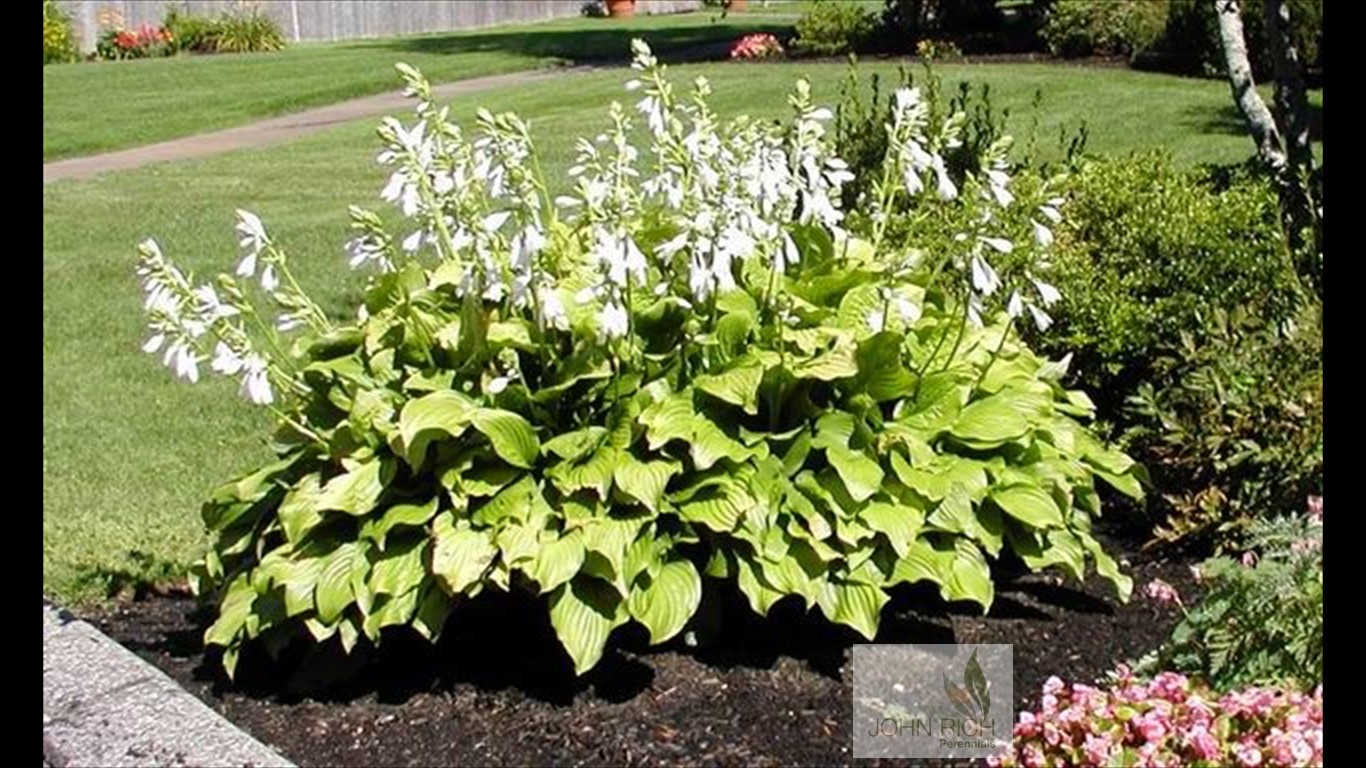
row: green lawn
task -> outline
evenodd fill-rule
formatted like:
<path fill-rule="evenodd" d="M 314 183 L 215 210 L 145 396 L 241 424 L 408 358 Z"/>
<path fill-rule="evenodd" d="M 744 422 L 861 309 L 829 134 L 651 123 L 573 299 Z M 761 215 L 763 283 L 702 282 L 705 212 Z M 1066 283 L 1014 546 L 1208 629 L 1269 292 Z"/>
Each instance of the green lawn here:
<path fill-rule="evenodd" d="M 211 56 L 186 56 L 164 59 L 53 65 L 43 68 L 44 160 L 87 154 L 194 134 L 395 88 L 394 62 L 405 61 L 423 69 L 434 83 L 567 63 L 627 57 L 630 37 L 642 36 L 662 52 L 733 39 L 754 30 L 780 31 L 791 27 L 792 20 L 704 10 L 696 13 L 637 17 L 628 21 L 580 18 L 442 34 L 371 40 L 299 44 L 275 53 Z"/>
<path fill-rule="evenodd" d="M 156 359 L 137 350 L 144 338 L 138 286 L 133 276 L 136 242 L 156 235 L 167 254 L 205 275 L 235 264 L 234 207 L 256 210 L 297 262 L 303 280 L 336 308 L 359 279 L 347 270 L 340 246 L 347 236 L 346 204 L 382 205 L 376 195 L 386 176 L 373 163 L 376 147 L 370 121 L 329 130 L 286 145 L 119 173 L 89 181 L 45 184 L 43 242 L 44 330 L 44 592 L 66 602 L 93 597 L 111 573 L 183 566 L 204 546 L 196 510 L 209 487 L 265 459 L 266 417 L 237 398 L 233 383 L 218 381 L 192 386 L 173 381 Z M 1058 130 L 1089 121 L 1091 151 L 1111 153 L 1164 145 L 1182 162 L 1235 161 L 1248 157 L 1253 144 L 1240 132 L 1224 84 L 1126 71 L 1040 65 L 942 67 L 942 75 L 989 83 L 998 103 L 1011 106 L 1017 135 L 1032 121 L 1028 105 L 1036 87 L 1046 92 L 1038 133 L 1040 151 L 1053 154 Z M 455 104 L 455 113 L 467 120 L 479 104 L 495 110 L 513 109 L 530 118 L 552 177 L 567 165 L 573 137 L 594 133 L 606 124 L 605 105 L 613 98 L 624 99 L 622 72 L 605 72 L 481 95 Z M 715 84 L 714 106 L 723 114 L 779 115 L 785 111 L 784 94 L 798 75 L 810 76 L 817 99 L 833 105 L 845 67 L 833 64 L 691 65 L 674 69 L 677 83 L 704 72 Z M 864 68 L 890 74 L 890 64 Z"/>

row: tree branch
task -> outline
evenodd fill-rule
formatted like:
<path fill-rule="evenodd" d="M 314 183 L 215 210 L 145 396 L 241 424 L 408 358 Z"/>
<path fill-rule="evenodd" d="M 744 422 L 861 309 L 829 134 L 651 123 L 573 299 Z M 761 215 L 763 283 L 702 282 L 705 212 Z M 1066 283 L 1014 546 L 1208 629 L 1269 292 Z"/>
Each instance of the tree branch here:
<path fill-rule="evenodd" d="M 1287 167 L 1287 159 L 1280 133 L 1272 114 L 1256 90 L 1244 37 L 1239 0 L 1213 0 L 1215 7 L 1226 64 L 1227 74 L 1234 100 L 1246 122 L 1260 158 L 1279 175 Z"/>

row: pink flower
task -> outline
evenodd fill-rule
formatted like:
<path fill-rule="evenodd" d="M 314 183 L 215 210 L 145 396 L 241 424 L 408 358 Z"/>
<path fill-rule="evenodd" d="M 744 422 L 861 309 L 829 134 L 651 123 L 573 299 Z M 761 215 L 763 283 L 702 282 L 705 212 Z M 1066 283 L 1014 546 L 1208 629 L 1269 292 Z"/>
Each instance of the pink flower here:
<path fill-rule="evenodd" d="M 1153 579 L 1145 588 L 1145 593 L 1147 597 L 1157 602 L 1165 604 L 1170 603 L 1175 603 L 1179 604 L 1181 602 L 1179 594 L 1173 586 L 1160 579 Z"/>
<path fill-rule="evenodd" d="M 1256 553 L 1252 551 L 1245 551 L 1240 559 L 1240 563 L 1245 567 L 1250 568 L 1255 567 L 1258 561 Z"/>
<path fill-rule="evenodd" d="M 1190 728 L 1185 735 L 1185 742 L 1194 752 L 1197 757 L 1208 760 L 1212 760 L 1218 756 L 1220 749 L 1217 741 L 1204 724 L 1199 724 Z"/>
<path fill-rule="evenodd" d="M 1249 739 L 1247 739 L 1234 746 L 1234 752 L 1240 764 L 1246 768 L 1254 768 L 1262 763 L 1262 755 L 1260 750 L 1254 742 Z"/>
<path fill-rule="evenodd" d="M 1112 759 L 1113 745 L 1109 737 L 1103 734 L 1099 736 L 1087 734 L 1083 747 L 1086 757 L 1091 765 L 1102 766 L 1109 765 Z"/>
<path fill-rule="evenodd" d="M 1307 501 L 1308 515 L 1311 520 L 1318 523 L 1322 524 L 1322 497 L 1310 495 Z"/>
<path fill-rule="evenodd" d="M 1155 744 L 1161 742 L 1168 733 L 1167 724 L 1162 716 L 1154 712 L 1149 712 L 1135 719 L 1134 724 L 1136 729 L 1146 742 Z"/>

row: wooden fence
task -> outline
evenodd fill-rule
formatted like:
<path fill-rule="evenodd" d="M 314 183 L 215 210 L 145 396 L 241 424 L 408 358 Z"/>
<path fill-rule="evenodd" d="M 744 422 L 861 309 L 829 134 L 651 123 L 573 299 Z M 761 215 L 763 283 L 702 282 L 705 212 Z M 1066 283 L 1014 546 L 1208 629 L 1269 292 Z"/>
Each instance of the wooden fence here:
<path fill-rule="evenodd" d="M 585 0 L 256 0 L 255 5 L 278 22 L 288 38 L 297 41 L 333 40 L 382 37 L 475 28 L 508 23 L 527 22 L 580 15 Z M 84 51 L 93 50 L 103 14 L 116 13 L 126 26 L 160 22 L 171 5 L 196 15 L 213 15 L 240 4 L 238 0 L 58 0 L 72 17 L 78 42 Z M 637 13 L 654 14 L 695 10 L 701 6 L 701 0 L 637 0 Z"/>

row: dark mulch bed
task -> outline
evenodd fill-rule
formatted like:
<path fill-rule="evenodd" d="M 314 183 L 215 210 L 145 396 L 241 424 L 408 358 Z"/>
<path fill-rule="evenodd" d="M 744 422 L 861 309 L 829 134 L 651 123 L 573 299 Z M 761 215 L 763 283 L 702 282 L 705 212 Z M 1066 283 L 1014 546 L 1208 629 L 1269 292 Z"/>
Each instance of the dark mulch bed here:
<path fill-rule="evenodd" d="M 201 650 L 202 628 L 187 597 L 167 595 L 117 603 L 83 617 L 166 672 L 234 722 L 301 765 L 850 765 L 851 672 L 847 659 L 856 635 L 804 614 L 796 600 L 777 606 L 768 620 L 757 619 L 740 601 L 720 594 L 707 596 L 720 613 L 722 631 L 705 649 L 690 649 L 677 642 L 651 650 L 635 627 L 619 630 L 601 665 L 581 680 L 574 680 L 541 606 L 534 601 L 483 596 L 455 613 L 438 648 L 396 634 L 342 687 L 321 684 L 324 674 L 360 664 L 339 658 L 331 647 L 290 653 L 278 664 L 245 653 L 236 685 L 227 684 Z M 1175 612 L 1143 599 L 1141 587 L 1156 576 L 1194 593 L 1188 562 L 1159 559 L 1110 541 L 1110 552 L 1126 557 L 1137 586 L 1131 604 L 1118 606 L 1108 585 L 1094 577 L 1079 585 L 1052 574 L 1026 575 L 1000 587 L 991 615 L 984 617 L 917 588 L 898 596 L 885 611 L 878 642 L 989 642 L 1013 644 L 1017 706 L 1034 706 L 1043 681 L 1054 673 L 1068 680 L 1092 681 L 1119 662 L 1156 648 L 1177 619 Z"/>

